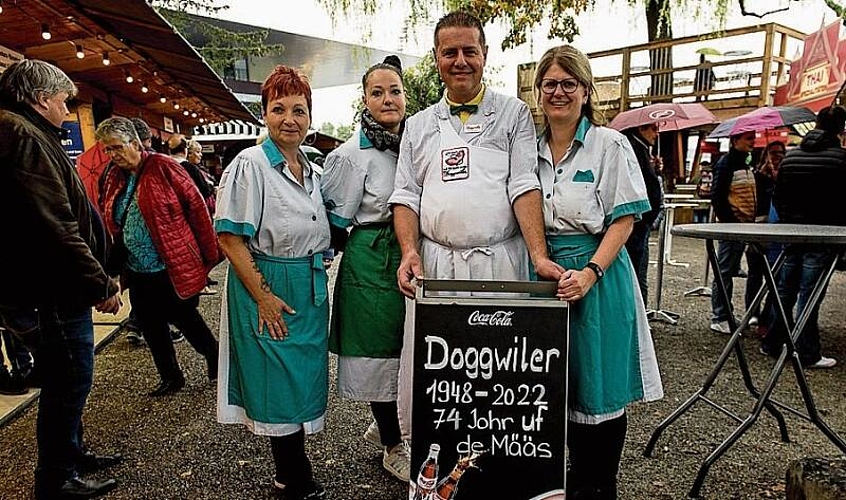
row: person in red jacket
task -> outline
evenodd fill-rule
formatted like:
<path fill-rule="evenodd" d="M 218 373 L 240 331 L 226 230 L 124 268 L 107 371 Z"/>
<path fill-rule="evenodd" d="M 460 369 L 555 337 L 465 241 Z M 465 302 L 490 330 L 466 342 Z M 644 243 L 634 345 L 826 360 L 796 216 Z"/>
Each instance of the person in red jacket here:
<path fill-rule="evenodd" d="M 109 231 L 127 249 L 123 275 L 130 292 L 130 299 L 147 342 L 161 380 L 150 396 L 162 396 L 179 390 L 186 384 L 169 335 L 168 322 L 176 325 L 196 350 L 206 358 L 209 380 L 216 380 L 218 344 L 198 310 L 199 294 L 206 284 L 207 273 L 221 260 L 217 240 L 205 202 L 190 177 L 180 165 L 167 156 L 145 151 L 141 144 L 132 121 L 117 116 L 106 120 L 97 127 L 96 136 L 117 168 L 110 170 L 105 179 L 102 211 Z"/>

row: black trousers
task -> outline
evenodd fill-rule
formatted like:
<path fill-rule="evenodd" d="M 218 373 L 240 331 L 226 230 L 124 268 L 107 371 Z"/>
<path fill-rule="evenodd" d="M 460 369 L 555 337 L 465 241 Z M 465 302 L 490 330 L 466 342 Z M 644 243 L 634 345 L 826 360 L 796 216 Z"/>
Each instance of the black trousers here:
<path fill-rule="evenodd" d="M 295 433 L 285 436 L 270 436 L 271 450 L 275 466 L 275 480 L 286 486 L 285 490 L 292 493 L 292 497 L 310 488 L 313 484 L 313 476 L 311 463 L 305 451 L 305 434 L 302 429 Z"/>
<path fill-rule="evenodd" d="M 175 325 L 183 334 L 193 348 L 199 353 L 208 359 L 217 357 L 218 343 L 197 309 L 199 302 L 199 295 L 184 300 L 177 296 L 166 270 L 154 273 L 129 273 L 128 280 L 132 307 L 136 314 L 139 325 L 144 334 L 159 375 L 162 380 L 173 380 L 183 377 L 170 336 L 169 324 Z"/>
<path fill-rule="evenodd" d="M 575 500 L 617 500 L 617 478 L 627 427 L 627 417 L 625 412 L 622 416 L 596 425 L 588 425 L 568 422 L 567 442 L 570 465 L 567 477 L 567 498 Z"/>

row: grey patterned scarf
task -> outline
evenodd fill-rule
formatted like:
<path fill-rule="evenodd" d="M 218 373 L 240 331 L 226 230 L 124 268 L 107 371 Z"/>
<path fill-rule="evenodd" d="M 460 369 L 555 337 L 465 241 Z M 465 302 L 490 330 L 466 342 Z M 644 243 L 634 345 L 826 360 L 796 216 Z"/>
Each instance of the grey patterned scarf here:
<path fill-rule="evenodd" d="M 361 119 L 361 125 L 364 135 L 370 140 L 374 147 L 381 151 L 389 149 L 398 153 L 401 136 L 404 129 L 405 119 L 401 122 L 400 127 L 399 134 L 395 134 L 387 130 L 374 119 L 369 110 L 365 109 L 362 114 Z"/>

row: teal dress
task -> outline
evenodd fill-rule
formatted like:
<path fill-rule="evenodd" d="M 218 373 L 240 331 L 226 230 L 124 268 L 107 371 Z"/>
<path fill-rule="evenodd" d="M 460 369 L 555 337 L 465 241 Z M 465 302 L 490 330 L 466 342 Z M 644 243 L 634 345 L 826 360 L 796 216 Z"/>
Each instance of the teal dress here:
<path fill-rule="evenodd" d="M 663 391 L 645 309 L 631 262 L 624 247 L 605 271 L 604 277 L 594 285 L 582 299 L 571 304 L 570 311 L 569 399 L 568 418 L 578 423 L 593 424 L 619 416 L 630 402 L 661 399 Z M 548 145 L 542 137 L 539 143 L 539 170 L 544 202 L 544 216 L 550 257 L 566 269 L 583 269 L 595 253 L 607 228 L 622 216 L 633 216 L 637 219 L 650 208 L 639 166 L 629 143 L 622 134 L 607 128 L 593 126 L 583 118 L 570 151 L 554 166 Z"/>
<path fill-rule="evenodd" d="M 216 232 L 242 235 L 257 267 L 274 293 L 295 310 L 296 314 L 283 314 L 290 333 L 284 340 L 271 339 L 266 328 L 259 332 L 257 305 L 231 267 L 227 275 L 226 300 L 222 303 L 218 395 L 218 420 L 223 423 L 241 423 L 257 434 L 275 436 L 288 435 L 303 429 L 308 433 L 322 430 L 327 403 L 328 383 L 328 352 L 327 348 L 329 309 L 327 297 L 327 277 L 322 261 L 322 252 L 329 246 L 329 226 L 320 192 L 319 179 L 302 154 L 299 159 L 304 168 L 304 184 L 300 185 L 291 173 L 284 159 L 272 141 L 268 140 L 261 145 L 243 151 L 227 168 L 222 177 L 215 220 Z"/>

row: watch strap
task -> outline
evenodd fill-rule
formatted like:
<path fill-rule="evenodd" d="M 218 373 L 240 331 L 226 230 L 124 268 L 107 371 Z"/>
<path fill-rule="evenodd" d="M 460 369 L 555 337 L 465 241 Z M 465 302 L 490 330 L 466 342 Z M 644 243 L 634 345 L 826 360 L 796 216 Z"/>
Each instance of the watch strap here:
<path fill-rule="evenodd" d="M 591 261 L 587 263 L 585 267 L 591 269 L 589 270 L 593 271 L 597 278 L 597 281 L 601 279 L 604 275 L 604 271 L 600 265 L 592 261 Z"/>

